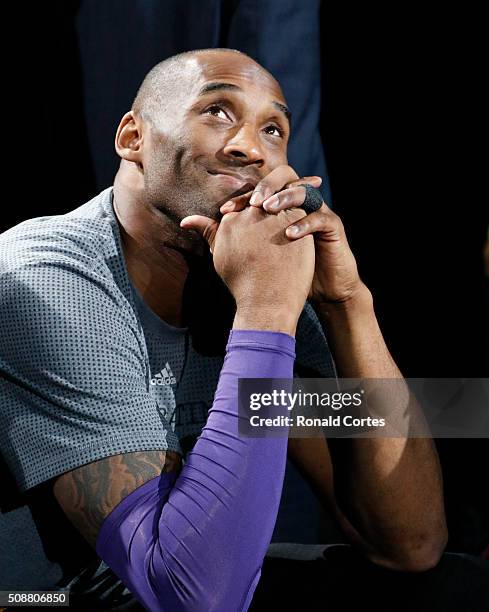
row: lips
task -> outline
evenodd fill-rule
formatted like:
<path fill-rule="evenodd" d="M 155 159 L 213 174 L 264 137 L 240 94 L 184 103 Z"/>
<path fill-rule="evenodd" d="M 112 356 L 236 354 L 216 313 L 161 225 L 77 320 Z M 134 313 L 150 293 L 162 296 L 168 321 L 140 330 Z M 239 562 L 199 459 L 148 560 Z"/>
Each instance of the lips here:
<path fill-rule="evenodd" d="M 257 179 L 228 171 L 223 171 L 219 170 L 213 171 L 208 170 L 207 172 L 221 182 L 222 184 L 230 187 L 237 191 L 241 191 L 244 190 L 244 192 L 254 189 L 258 181 Z"/>

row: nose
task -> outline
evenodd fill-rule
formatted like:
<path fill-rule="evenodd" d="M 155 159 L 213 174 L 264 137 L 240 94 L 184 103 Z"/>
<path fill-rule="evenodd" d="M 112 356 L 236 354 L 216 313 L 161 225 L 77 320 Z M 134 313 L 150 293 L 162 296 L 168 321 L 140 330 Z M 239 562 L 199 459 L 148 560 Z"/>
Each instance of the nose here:
<path fill-rule="evenodd" d="M 233 160 L 248 164 L 255 164 L 260 168 L 264 163 L 264 159 L 263 152 L 258 141 L 257 134 L 251 125 L 243 125 L 228 141 L 223 148 L 223 153 L 228 159 L 232 158 Z"/>

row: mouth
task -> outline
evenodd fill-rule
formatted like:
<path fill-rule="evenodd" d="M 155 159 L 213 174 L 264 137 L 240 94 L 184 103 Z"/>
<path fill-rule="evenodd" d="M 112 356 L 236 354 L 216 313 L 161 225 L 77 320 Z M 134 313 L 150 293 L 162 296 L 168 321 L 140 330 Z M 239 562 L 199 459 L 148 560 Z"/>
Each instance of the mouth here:
<path fill-rule="evenodd" d="M 214 177 L 224 186 L 231 188 L 236 192 L 245 193 L 254 189 L 258 181 L 255 179 L 241 175 L 237 173 L 214 171 L 209 171 L 208 169 L 207 173 Z"/>

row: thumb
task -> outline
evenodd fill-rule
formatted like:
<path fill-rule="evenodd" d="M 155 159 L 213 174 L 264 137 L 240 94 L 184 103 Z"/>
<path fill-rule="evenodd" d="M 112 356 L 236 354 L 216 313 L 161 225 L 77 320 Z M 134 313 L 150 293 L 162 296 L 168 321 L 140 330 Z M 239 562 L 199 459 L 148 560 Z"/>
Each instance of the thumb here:
<path fill-rule="evenodd" d="M 181 219 L 180 226 L 184 229 L 195 230 L 206 240 L 209 245 L 211 253 L 213 253 L 213 248 L 217 231 L 219 227 L 219 223 L 215 220 L 201 215 L 191 215 Z"/>

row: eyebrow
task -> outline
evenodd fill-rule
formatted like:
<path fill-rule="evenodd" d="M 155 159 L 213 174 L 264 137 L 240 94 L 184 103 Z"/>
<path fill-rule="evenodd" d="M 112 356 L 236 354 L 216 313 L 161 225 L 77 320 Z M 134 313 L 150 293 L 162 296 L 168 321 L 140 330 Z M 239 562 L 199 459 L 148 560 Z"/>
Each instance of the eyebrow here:
<path fill-rule="evenodd" d="M 212 82 L 214 83 L 209 83 L 203 86 L 199 92 L 199 97 L 215 91 L 229 90 L 232 91 L 243 91 L 239 86 L 229 83 L 221 82 Z M 275 108 L 284 114 L 288 121 L 291 122 L 291 112 L 288 107 L 280 103 L 273 101 L 272 103 Z"/>

